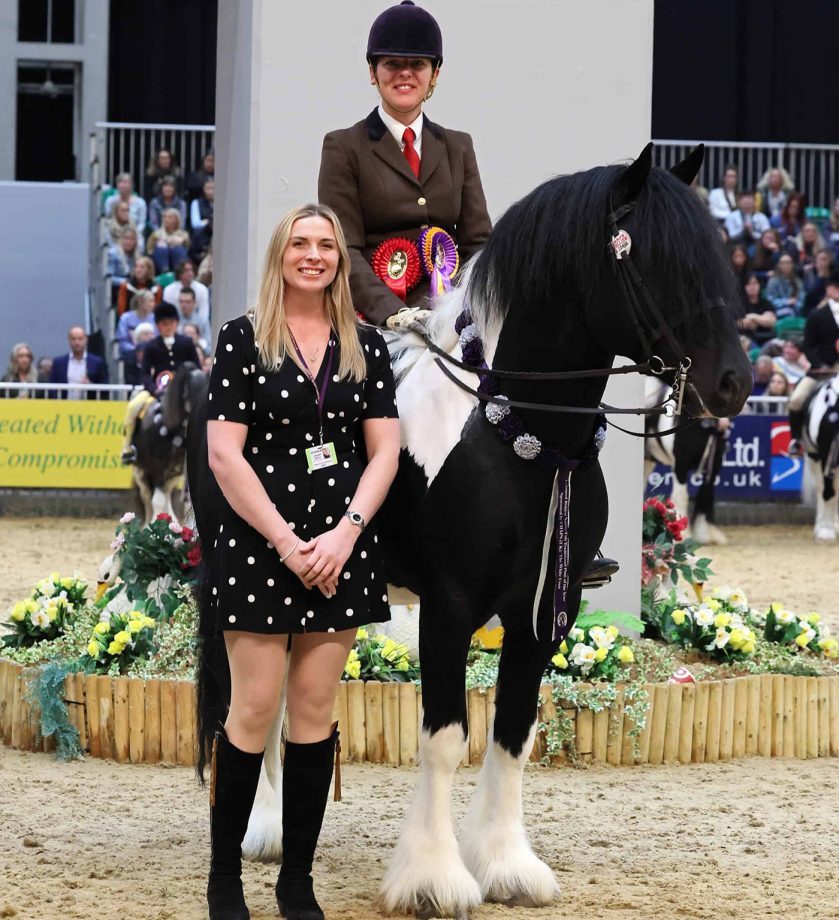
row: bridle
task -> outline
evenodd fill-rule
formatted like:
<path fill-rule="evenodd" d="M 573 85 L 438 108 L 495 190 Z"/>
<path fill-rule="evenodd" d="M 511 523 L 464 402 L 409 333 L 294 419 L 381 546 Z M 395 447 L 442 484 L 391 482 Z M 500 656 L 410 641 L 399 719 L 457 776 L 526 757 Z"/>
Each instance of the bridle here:
<path fill-rule="evenodd" d="M 650 356 L 645 362 L 615 367 L 568 371 L 539 372 L 503 370 L 470 365 L 453 357 L 433 342 L 424 328 L 417 322 L 408 327 L 420 336 L 435 357 L 435 362 L 442 372 L 459 387 L 481 401 L 520 409 L 564 414 L 605 415 L 663 415 L 669 418 L 681 415 L 685 391 L 692 362 L 661 312 L 630 257 L 632 241 L 627 231 L 619 228 L 619 222 L 634 210 L 634 201 L 609 211 L 606 221 L 610 236 L 607 246 L 614 257 L 613 269 L 616 273 L 628 307 L 634 328 L 644 351 Z M 651 407 L 621 408 L 602 403 L 598 407 L 560 406 L 552 404 L 514 400 L 492 395 L 468 385 L 449 369 L 446 364 L 477 375 L 499 379 L 538 382 L 585 379 L 638 373 L 643 375 L 661 377 L 672 372 L 673 378 L 669 394 L 662 400 Z M 612 426 L 627 434 L 640 438 L 657 437 L 683 429 L 696 420 L 690 419 L 665 431 L 645 433 L 634 432 L 609 422 Z M 670 366 L 654 352 L 655 343 L 663 340 L 678 357 L 678 366 Z"/>

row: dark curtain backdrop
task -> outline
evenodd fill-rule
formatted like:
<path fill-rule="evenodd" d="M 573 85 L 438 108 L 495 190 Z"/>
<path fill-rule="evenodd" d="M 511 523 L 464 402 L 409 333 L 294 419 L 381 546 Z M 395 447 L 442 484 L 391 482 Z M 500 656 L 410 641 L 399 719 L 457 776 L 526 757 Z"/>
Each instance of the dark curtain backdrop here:
<path fill-rule="evenodd" d="M 655 0 L 652 136 L 663 139 L 690 139 L 830 143 L 839 143 L 839 51 L 839 4 L 833 0 Z"/>
<path fill-rule="evenodd" d="M 213 124 L 215 119 L 215 95 L 217 0 L 110 0 L 109 119 L 113 121 L 200 124 Z"/>

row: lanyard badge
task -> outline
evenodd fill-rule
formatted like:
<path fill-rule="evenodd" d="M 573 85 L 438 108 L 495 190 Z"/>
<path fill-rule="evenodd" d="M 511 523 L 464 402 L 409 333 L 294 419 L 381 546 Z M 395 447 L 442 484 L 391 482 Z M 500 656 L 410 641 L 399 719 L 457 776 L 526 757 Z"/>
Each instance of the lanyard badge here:
<path fill-rule="evenodd" d="M 338 460 L 336 451 L 333 442 L 325 443 L 323 428 L 323 410 L 327 388 L 329 384 L 334 353 L 334 345 L 330 332 L 329 351 L 325 371 L 323 386 L 319 388 L 313 375 L 291 330 L 289 331 L 292 343 L 306 375 L 315 390 L 319 427 L 319 444 L 305 449 L 307 468 L 310 472 L 337 465 Z"/>

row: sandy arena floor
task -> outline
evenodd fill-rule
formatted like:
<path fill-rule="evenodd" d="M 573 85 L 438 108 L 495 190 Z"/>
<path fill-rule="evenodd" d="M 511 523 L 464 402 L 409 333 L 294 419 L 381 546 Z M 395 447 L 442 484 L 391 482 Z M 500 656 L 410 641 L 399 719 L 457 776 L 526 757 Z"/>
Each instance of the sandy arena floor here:
<path fill-rule="evenodd" d="M 822 920 L 839 917 L 839 768 L 836 761 L 747 760 L 711 766 L 565 769 L 528 768 L 525 779 L 526 817 L 537 852 L 556 869 L 564 897 L 553 907 L 533 911 L 485 904 L 472 920 L 548 918 L 583 920 L 668 920 L 672 918 Z M 0 749 L 0 919 L 195 920 L 206 916 L 203 898 L 208 847 L 206 798 L 187 769 L 118 765 L 95 760 L 62 765 L 51 757 Z M 329 920 L 380 918 L 374 899 L 414 781 L 414 771 L 365 765 L 345 767 L 344 803 L 330 805 L 314 875 Z M 839 547 L 814 547 L 809 528 L 762 527 L 729 529 L 730 546 L 712 551 L 718 584 L 739 585 L 757 605 L 780 599 L 796 610 L 819 609 L 839 630 Z M 110 521 L 6 519 L 0 525 L 0 612 L 51 570 L 77 571 L 92 579 L 114 533 Z M 247 865 L 246 884 L 254 920 L 275 917 L 272 867 Z M 461 817 L 478 771 L 469 768 L 458 773 L 454 812 Z"/>

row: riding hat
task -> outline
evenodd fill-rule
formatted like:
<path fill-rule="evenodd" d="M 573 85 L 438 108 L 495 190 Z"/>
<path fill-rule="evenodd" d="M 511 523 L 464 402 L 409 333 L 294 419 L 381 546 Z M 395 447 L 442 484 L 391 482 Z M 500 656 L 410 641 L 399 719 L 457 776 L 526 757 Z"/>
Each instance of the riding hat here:
<path fill-rule="evenodd" d="M 154 312 L 154 319 L 156 323 L 169 319 L 179 320 L 179 315 L 177 307 L 170 303 L 164 301 L 155 307 Z"/>
<path fill-rule="evenodd" d="M 375 19 L 369 34 L 367 49 L 367 60 L 372 63 L 373 59 L 383 56 L 431 58 L 438 67 L 442 62 L 442 38 L 439 26 L 433 16 L 425 10 L 415 5 L 414 0 L 404 0 L 399 4 L 388 8 Z"/>

